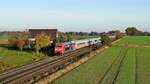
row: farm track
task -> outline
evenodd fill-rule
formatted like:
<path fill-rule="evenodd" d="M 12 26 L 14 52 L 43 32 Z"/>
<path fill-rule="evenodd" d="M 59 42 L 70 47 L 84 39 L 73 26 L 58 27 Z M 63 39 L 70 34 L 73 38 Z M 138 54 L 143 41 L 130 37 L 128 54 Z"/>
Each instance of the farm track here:
<path fill-rule="evenodd" d="M 114 45 L 115 46 L 121 47 L 132 48 L 150 48 L 150 46 L 148 45 L 132 45 L 134 44 L 130 45 L 116 45 L 118 44 Z"/>
<path fill-rule="evenodd" d="M 25 79 L 27 78 L 31 80 L 32 79 L 34 78 L 32 77 L 37 77 L 35 76 L 43 74 L 47 72 L 48 72 L 49 69 L 51 73 L 52 72 L 56 71 L 57 70 L 54 70 L 58 68 L 52 69 L 53 68 L 59 66 L 65 61 L 68 60 L 70 60 L 76 56 L 79 56 L 85 53 L 88 53 L 90 51 L 89 47 L 85 47 L 85 48 L 80 49 L 70 53 L 68 53 L 63 56 L 56 57 L 53 59 L 48 59 L 42 60 L 38 62 L 28 65 L 23 66 L 23 67 L 11 70 L 4 73 L 0 74 L 0 79 L 1 83 L 24 83 L 29 81 Z"/>
<path fill-rule="evenodd" d="M 138 68 L 138 63 L 137 56 L 138 58 L 137 53 L 137 49 L 136 47 L 135 56 L 135 84 L 137 84 L 138 76 L 138 70 L 137 72 Z"/>
<path fill-rule="evenodd" d="M 119 55 L 115 58 L 109 66 L 106 71 L 100 79 L 98 79 L 97 84 L 115 84 L 115 82 L 120 72 L 120 68 L 122 67 L 122 62 L 123 64 L 124 59 L 126 56 L 128 49 L 127 47 L 125 50 L 125 51 L 120 50 L 120 51 Z M 113 68 L 114 66 L 114 70 Z"/>
<path fill-rule="evenodd" d="M 116 72 L 114 73 L 114 77 L 112 78 L 112 81 L 111 80 L 109 84 L 114 84 L 120 72 L 120 69 L 121 69 L 122 65 L 127 53 L 128 49 L 125 50 L 123 54 L 123 57 L 120 58 L 119 62 L 118 62 L 118 66 Z M 112 76 L 113 76 L 113 75 Z"/>

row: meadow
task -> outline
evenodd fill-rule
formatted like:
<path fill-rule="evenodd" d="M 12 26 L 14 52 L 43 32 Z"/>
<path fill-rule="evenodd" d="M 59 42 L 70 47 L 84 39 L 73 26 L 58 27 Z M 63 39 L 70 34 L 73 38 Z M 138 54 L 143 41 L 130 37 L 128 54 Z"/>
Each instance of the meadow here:
<path fill-rule="evenodd" d="M 114 84 L 149 84 L 150 82 L 150 52 L 150 37 L 148 36 L 134 36 L 130 37 L 124 38 L 111 47 L 100 53 L 94 58 L 90 60 L 84 64 L 81 65 L 75 69 L 53 82 L 53 84 L 109 84 L 113 81 Z M 123 61 L 121 61 L 121 57 L 122 58 L 124 57 Z M 115 61 L 113 60 L 116 59 Z M 111 64 L 111 69 L 110 67 Z"/>

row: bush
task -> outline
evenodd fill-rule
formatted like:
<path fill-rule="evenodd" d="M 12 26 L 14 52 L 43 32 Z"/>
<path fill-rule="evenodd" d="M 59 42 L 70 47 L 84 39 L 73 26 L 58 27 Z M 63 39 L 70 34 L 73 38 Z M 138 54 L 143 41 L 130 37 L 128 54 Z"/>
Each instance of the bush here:
<path fill-rule="evenodd" d="M 102 44 L 104 45 L 111 46 L 111 40 L 108 34 L 103 34 L 101 37 Z"/>
<path fill-rule="evenodd" d="M 119 39 L 124 37 L 125 35 L 125 33 L 119 32 L 117 33 L 116 34 L 116 39 Z"/>

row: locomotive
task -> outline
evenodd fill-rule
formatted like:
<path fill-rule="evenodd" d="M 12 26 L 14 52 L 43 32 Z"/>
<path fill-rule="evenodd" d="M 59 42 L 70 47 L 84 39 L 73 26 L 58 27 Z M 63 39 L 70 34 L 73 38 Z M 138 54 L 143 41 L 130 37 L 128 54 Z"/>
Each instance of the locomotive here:
<path fill-rule="evenodd" d="M 55 47 L 55 53 L 60 54 L 62 54 L 72 51 L 85 47 L 90 46 L 98 46 L 96 44 L 102 45 L 101 44 L 101 38 L 93 38 L 89 39 L 78 40 L 67 42 L 61 43 L 57 43 Z"/>

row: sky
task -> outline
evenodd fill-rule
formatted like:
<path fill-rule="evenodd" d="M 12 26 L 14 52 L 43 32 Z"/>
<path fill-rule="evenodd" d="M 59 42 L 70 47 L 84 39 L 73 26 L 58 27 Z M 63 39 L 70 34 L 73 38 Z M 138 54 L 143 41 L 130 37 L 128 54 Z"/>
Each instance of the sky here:
<path fill-rule="evenodd" d="M 87 32 L 94 31 L 101 32 L 105 31 L 114 30 L 119 30 L 124 31 L 127 27 L 131 26 L 135 26 L 136 27 L 140 30 L 146 31 L 150 31 L 150 0 L 0 0 L 0 31 L 9 30 L 23 30 L 33 28 L 47 28 L 45 29 L 52 28 L 56 28 L 60 31 L 89 31 Z"/>

